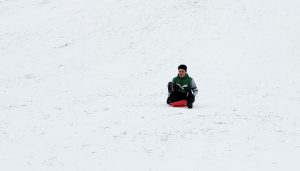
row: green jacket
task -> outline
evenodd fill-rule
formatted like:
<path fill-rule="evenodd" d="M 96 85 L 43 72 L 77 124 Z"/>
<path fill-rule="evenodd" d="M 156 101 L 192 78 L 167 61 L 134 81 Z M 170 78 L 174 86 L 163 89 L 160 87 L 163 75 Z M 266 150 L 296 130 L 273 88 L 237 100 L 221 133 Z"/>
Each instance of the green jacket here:
<path fill-rule="evenodd" d="M 186 93 L 190 90 L 192 90 L 192 93 L 196 96 L 198 92 L 198 90 L 196 85 L 192 77 L 190 77 L 187 73 L 186 76 L 182 78 L 178 77 L 180 76 L 178 74 L 177 76 L 173 78 L 172 82 L 180 88 L 175 91 L 178 91 L 184 93 Z"/>

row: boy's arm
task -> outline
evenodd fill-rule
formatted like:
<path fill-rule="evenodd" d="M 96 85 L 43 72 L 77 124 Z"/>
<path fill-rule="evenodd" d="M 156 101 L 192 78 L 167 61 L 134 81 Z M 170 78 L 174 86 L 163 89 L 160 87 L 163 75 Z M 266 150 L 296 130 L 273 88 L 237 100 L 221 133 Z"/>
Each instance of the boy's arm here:
<path fill-rule="evenodd" d="M 198 94 L 198 90 L 195 82 L 192 78 L 191 83 L 191 89 L 193 93 L 194 97 L 195 96 Z"/>

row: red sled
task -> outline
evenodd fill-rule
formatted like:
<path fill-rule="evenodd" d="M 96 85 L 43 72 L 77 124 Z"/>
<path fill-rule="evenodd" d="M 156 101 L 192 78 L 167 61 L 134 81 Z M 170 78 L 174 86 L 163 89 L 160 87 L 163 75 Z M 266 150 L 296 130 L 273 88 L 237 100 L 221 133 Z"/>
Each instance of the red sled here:
<path fill-rule="evenodd" d="M 170 103 L 171 106 L 176 107 L 182 107 L 187 106 L 187 100 L 182 100 L 178 101 Z"/>

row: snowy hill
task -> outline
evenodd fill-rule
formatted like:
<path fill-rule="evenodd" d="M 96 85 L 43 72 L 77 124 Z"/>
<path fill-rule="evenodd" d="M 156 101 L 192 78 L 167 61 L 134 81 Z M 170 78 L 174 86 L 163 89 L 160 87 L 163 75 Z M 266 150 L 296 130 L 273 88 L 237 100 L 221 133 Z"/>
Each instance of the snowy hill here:
<path fill-rule="evenodd" d="M 280 170 L 299 171 L 300 143 L 300 1 L 295 0 L 253 1 L 239 0 L 211 1 L 207 0 L 167 0 L 163 1 L 119 0 L 0 0 L 0 170 L 11 171 L 28 170 L 45 170 L 157 171 L 183 171 L 198 170 L 213 171 L 253 171 Z M 177 73 L 177 66 L 183 63 L 188 66 L 188 72 L 196 81 L 199 91 L 193 109 L 181 108 L 172 108 L 165 104 L 167 93 L 167 84 Z"/>

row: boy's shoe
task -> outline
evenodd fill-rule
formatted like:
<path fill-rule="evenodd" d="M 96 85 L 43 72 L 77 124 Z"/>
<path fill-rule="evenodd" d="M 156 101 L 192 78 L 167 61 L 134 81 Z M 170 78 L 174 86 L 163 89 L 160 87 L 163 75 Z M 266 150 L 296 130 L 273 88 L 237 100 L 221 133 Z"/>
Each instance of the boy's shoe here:
<path fill-rule="evenodd" d="M 193 103 L 187 103 L 187 107 L 189 108 L 193 108 Z"/>
<path fill-rule="evenodd" d="M 172 98 L 168 97 L 166 103 L 169 104 L 171 103 L 171 99 Z"/>

